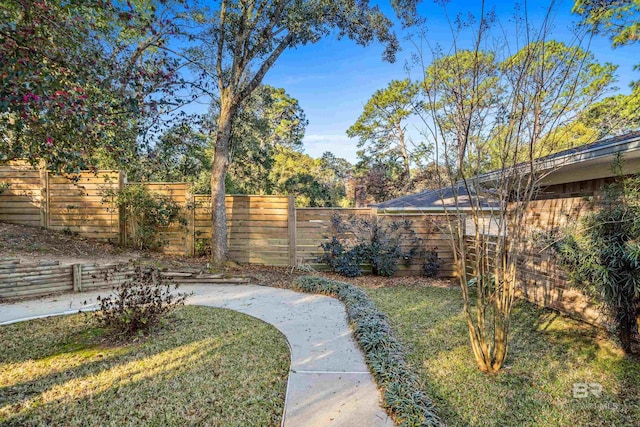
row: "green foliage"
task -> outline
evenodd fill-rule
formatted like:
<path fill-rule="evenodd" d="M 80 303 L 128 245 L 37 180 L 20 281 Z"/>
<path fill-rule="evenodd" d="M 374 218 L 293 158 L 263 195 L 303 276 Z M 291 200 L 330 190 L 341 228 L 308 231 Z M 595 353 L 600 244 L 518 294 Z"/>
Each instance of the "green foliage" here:
<path fill-rule="evenodd" d="M 416 237 L 409 220 L 395 221 L 384 221 L 377 216 L 371 217 L 351 216 L 345 220 L 340 215 L 336 214 L 332 218 L 332 225 L 334 233 L 330 240 L 321 244 L 324 253 L 318 260 L 330 266 L 332 270 L 347 277 L 356 277 L 362 274 L 362 264 L 369 264 L 374 275 L 379 276 L 390 277 L 397 271 L 398 263 L 401 259 L 407 266 L 415 256 L 419 254 L 420 239 Z"/>
<path fill-rule="evenodd" d="M 439 248 L 435 247 L 425 252 L 423 268 L 423 274 L 425 277 L 434 278 L 436 277 L 441 267 L 442 261 L 438 256 L 437 249 Z"/>
<path fill-rule="evenodd" d="M 345 160 L 325 153 L 321 159 L 314 159 L 307 155 L 290 149 L 279 149 L 273 159 L 273 166 L 269 173 L 269 178 L 273 184 L 274 193 L 296 196 L 296 207 L 319 207 L 338 206 L 346 196 L 345 183 L 351 165 Z"/>
<path fill-rule="evenodd" d="M 181 213 L 181 206 L 168 195 L 157 194 L 152 192 L 143 184 L 131 184 L 118 191 L 107 191 L 103 196 L 103 202 L 114 200 L 116 205 L 120 208 L 127 225 L 127 240 L 126 244 L 139 249 L 157 249 L 165 243 L 158 239 L 158 228 L 165 227 L 175 223 L 186 225 L 186 221 Z"/>
<path fill-rule="evenodd" d="M 614 47 L 637 42 L 640 40 L 640 0 L 576 0 L 573 8 L 573 12 L 579 15 L 584 19 L 583 24 L 591 28 L 592 31 L 605 34 L 609 36 Z"/>
<path fill-rule="evenodd" d="M 211 239 L 197 238 L 195 241 L 195 255 L 199 257 L 203 257 L 210 256 L 211 252 Z"/>
<path fill-rule="evenodd" d="M 109 329 L 119 336 L 130 336 L 143 333 L 159 323 L 163 316 L 178 306 L 183 305 L 188 295 L 183 293 L 176 293 L 178 286 L 174 286 L 168 281 L 162 277 L 159 269 L 137 266 L 132 277 L 118 285 L 114 289 L 114 293 L 105 297 L 98 296 L 99 308 L 94 317 L 100 327 Z"/>
<path fill-rule="evenodd" d="M 2 193 L 10 188 L 10 183 L 2 182 L 0 182 L 0 194 L 2 194 Z"/>
<path fill-rule="evenodd" d="M 170 37 L 177 33 L 178 19 L 169 19 L 172 1 L 113 2 L 98 0 L 61 2 L 46 0 L 40 2 L 8 0 L 0 4 L 0 130 L 6 137 L 0 139 L 0 159 L 27 158 L 35 164 L 41 159 L 47 160 L 48 168 L 67 173 L 96 167 L 96 156 L 121 160 L 137 153 L 136 139 L 142 129 L 151 130 L 159 122 L 151 120 L 171 101 L 173 107 L 180 104 L 173 91 L 178 80 L 178 61 L 164 49 Z"/>
<path fill-rule="evenodd" d="M 395 178 L 394 186 L 399 190 L 409 187 L 411 182 L 411 165 L 426 151 L 414 145 L 407 134 L 407 121 L 415 112 L 417 95 L 419 87 L 416 83 L 406 79 L 401 81 L 395 80 L 390 82 L 387 88 L 376 91 L 365 105 L 362 113 L 355 123 L 347 130 L 347 136 L 359 138 L 358 146 L 360 150 L 358 154 L 364 164 L 376 163 L 389 165 L 389 168 L 397 168 L 401 171 Z"/>
<path fill-rule="evenodd" d="M 304 112 L 297 100 L 286 93 L 284 89 L 261 84 L 241 105 L 234 119 L 231 138 L 231 164 L 229 170 L 230 194 L 274 194 L 274 184 L 269 175 L 275 161 L 275 157 L 281 150 L 298 152 L 301 148 L 307 122 Z M 212 112 L 215 117 L 218 112 Z"/>
<path fill-rule="evenodd" d="M 416 375 L 405 361 L 405 350 L 394 334 L 386 315 L 379 311 L 364 291 L 352 285 L 312 276 L 304 276 L 296 279 L 293 284 L 293 289 L 305 292 L 325 294 L 336 297 L 345 304 L 349 321 L 352 325 L 354 337 L 365 354 L 365 359 L 374 378 L 382 390 L 385 407 L 393 416 L 399 426 L 438 426 L 442 425 L 434 410 L 432 402 L 424 392 Z"/>
<path fill-rule="evenodd" d="M 568 230 L 568 235 L 555 245 L 560 262 L 568 269 L 572 282 L 588 294 L 601 300 L 614 317 L 623 349 L 627 352 L 632 352 L 632 342 L 638 339 L 638 326 L 637 321 L 640 309 L 640 176 L 620 178 L 619 182 L 608 185 L 604 192 L 601 208 L 595 212 L 585 215 L 581 220 L 582 227 L 577 230 Z"/>
<path fill-rule="evenodd" d="M 183 182 L 196 183 L 201 176 L 209 173 L 210 168 L 211 140 L 205 134 L 194 127 L 183 124 L 172 127 L 163 134 L 152 148 L 148 148 L 146 152 L 141 156 L 140 161 L 129 165 L 124 165 L 129 180 L 134 182 L 145 181 L 176 182 Z M 211 179 L 209 174 L 206 179 Z"/>

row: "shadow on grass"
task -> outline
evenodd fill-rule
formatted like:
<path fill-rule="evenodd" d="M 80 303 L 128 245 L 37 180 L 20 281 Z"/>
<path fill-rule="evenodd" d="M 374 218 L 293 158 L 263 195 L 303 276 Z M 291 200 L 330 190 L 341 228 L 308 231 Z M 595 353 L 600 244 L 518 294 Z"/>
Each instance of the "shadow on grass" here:
<path fill-rule="evenodd" d="M 15 355 L 11 364 L 0 365 L 4 383 L 10 382 L 13 374 L 29 379 L 33 373 L 37 378 L 24 381 L 20 378 L 12 384 L 5 385 L 0 391 L 0 423 L 4 425 L 67 425 L 144 424 L 167 425 L 200 424 L 205 417 L 215 425 L 218 415 L 222 417 L 220 423 L 227 424 L 236 417 L 250 424 L 276 424 L 282 412 L 288 365 L 287 343 L 279 331 L 257 320 L 228 310 L 190 307 L 182 310 L 176 319 L 144 342 L 107 347 L 79 321 L 67 336 L 81 339 L 57 341 L 41 334 L 32 336 L 33 340 L 43 340 L 50 348 L 34 346 L 43 350 L 23 353 L 22 357 Z M 207 319 L 206 310 L 217 310 L 217 323 Z M 58 372 L 47 374 L 47 368 L 55 369 L 58 362 L 63 366 Z M 90 337 L 84 346 L 78 344 L 83 337 Z M 61 322 L 73 324 L 73 319 L 65 319 Z"/>
<path fill-rule="evenodd" d="M 410 351 L 407 359 L 419 373 L 426 391 L 437 405 L 437 412 L 448 425 L 474 425 L 478 426 L 503 425 L 591 425 L 598 424 L 633 425 L 640 417 L 640 405 L 638 401 L 640 393 L 640 361 L 625 357 L 604 333 L 593 327 L 567 318 L 549 310 L 540 309 L 526 302 L 517 302 L 513 312 L 509 354 L 504 369 L 491 376 L 478 371 L 471 353 L 466 321 L 462 312 L 462 300 L 459 290 L 427 288 L 417 289 L 386 288 L 367 291 L 382 311 L 388 314 L 399 337 Z M 574 383 L 597 383 L 603 386 L 602 396 L 597 399 L 573 399 Z"/>

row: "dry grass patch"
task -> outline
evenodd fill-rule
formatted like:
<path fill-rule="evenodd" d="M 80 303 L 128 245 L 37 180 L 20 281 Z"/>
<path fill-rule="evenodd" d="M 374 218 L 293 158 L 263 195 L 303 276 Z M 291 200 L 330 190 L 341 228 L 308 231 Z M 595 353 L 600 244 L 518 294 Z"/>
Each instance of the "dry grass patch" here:
<path fill-rule="evenodd" d="M 83 315 L 48 318 L 0 327 L 0 339 L 4 345 L 0 348 L 0 425 L 164 425 L 209 425 L 213 426 L 280 425 L 289 365 L 289 351 L 285 338 L 273 327 L 257 319 L 232 311 L 206 307 L 184 307 L 175 310 L 158 330 L 137 342 L 113 343 L 105 339 L 104 331 L 88 324 Z"/>
<path fill-rule="evenodd" d="M 602 331 L 547 310 L 543 310 L 522 301 L 514 307 L 511 344 L 506 368 L 496 375 L 482 374 L 476 367 L 470 349 L 467 328 L 462 309 L 462 300 L 459 289 L 394 287 L 366 290 L 379 309 L 388 315 L 398 337 L 407 347 L 409 364 L 420 374 L 425 392 L 433 399 L 437 412 L 449 426 L 583 426 L 602 425 L 635 426 L 640 418 L 640 359 L 627 357 Z M 583 399 L 573 398 L 574 383 L 596 383 L 602 386 L 602 394 L 599 398 L 593 395 Z"/>

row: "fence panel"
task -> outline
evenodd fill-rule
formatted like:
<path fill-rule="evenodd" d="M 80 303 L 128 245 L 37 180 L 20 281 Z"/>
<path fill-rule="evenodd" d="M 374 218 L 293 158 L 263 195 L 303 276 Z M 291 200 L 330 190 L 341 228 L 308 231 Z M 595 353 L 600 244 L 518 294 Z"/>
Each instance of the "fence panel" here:
<path fill-rule="evenodd" d="M 286 196 L 234 196 L 226 196 L 225 203 L 227 214 L 227 227 L 229 259 L 241 263 L 245 263 L 278 266 L 287 266 L 291 264 L 290 242 L 296 238 L 290 234 L 290 206 L 294 202 L 292 197 Z M 211 228 L 210 196 L 194 196 L 194 239 L 197 250 L 210 244 Z"/>
<path fill-rule="evenodd" d="M 15 161 L 4 165 L 0 165 L 0 184 L 6 183 L 10 186 L 0 193 L 0 221 L 31 226 L 45 226 L 42 215 L 44 208 L 43 204 L 45 200 L 44 194 L 43 179 L 46 172 L 32 168 L 27 162 L 21 161 Z"/>
<path fill-rule="evenodd" d="M 112 197 L 107 197 L 107 193 L 120 189 L 121 175 L 120 171 L 99 171 L 95 173 L 86 171 L 72 178 L 47 173 L 47 228 L 54 230 L 76 233 L 84 237 L 115 242 L 119 241 L 120 228 L 119 223 L 119 213 Z"/>

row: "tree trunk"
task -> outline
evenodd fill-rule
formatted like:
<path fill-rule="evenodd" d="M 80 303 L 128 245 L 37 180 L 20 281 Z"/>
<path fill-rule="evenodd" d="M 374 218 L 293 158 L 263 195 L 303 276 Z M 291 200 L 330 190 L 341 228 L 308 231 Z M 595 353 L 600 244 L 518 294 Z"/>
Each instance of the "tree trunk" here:
<path fill-rule="evenodd" d="M 212 223 L 212 263 L 214 267 L 222 267 L 227 260 L 227 221 L 225 203 L 225 197 L 226 191 L 225 180 L 229 164 L 230 143 L 233 117 L 237 106 L 234 105 L 229 95 L 223 94 L 220 99 L 221 103 L 216 137 L 214 154 L 211 172 L 211 201 Z"/>

